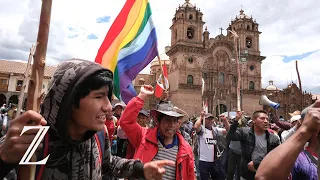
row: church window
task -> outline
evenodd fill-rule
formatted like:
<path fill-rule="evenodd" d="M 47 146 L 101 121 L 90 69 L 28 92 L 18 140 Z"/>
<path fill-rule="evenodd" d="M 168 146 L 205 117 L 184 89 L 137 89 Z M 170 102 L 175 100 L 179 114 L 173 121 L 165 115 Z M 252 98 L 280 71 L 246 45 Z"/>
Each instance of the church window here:
<path fill-rule="evenodd" d="M 220 72 L 219 75 L 219 83 L 222 84 L 224 83 L 224 73 Z"/>
<path fill-rule="evenodd" d="M 250 26 L 248 24 L 247 26 L 247 30 L 250 30 Z"/>
<path fill-rule="evenodd" d="M 190 20 L 194 19 L 193 18 L 192 14 L 190 14 L 189 17 Z"/>
<path fill-rule="evenodd" d="M 202 21 L 202 17 L 201 16 L 199 17 L 200 21 Z"/>
<path fill-rule="evenodd" d="M 252 39 L 248 37 L 246 39 L 246 44 L 247 48 L 251 48 L 252 46 Z"/>
<path fill-rule="evenodd" d="M 254 90 L 254 82 L 250 81 L 249 84 L 249 90 Z"/>
<path fill-rule="evenodd" d="M 187 30 L 187 36 L 189 39 L 193 39 L 194 37 L 194 30 L 193 29 L 189 27 Z"/>
<path fill-rule="evenodd" d="M 254 70 L 254 66 L 252 64 L 250 67 L 251 72 L 252 71 Z"/>
<path fill-rule="evenodd" d="M 187 78 L 187 84 L 193 84 L 193 76 L 192 75 L 188 75 Z"/>
<path fill-rule="evenodd" d="M 193 59 L 194 58 L 190 57 L 189 56 L 188 61 L 191 65 L 193 63 Z"/>
<path fill-rule="evenodd" d="M 175 35 L 174 38 L 177 39 L 177 29 L 173 30 L 175 31 Z"/>
<path fill-rule="evenodd" d="M 184 14 L 182 14 L 182 17 L 184 17 Z"/>

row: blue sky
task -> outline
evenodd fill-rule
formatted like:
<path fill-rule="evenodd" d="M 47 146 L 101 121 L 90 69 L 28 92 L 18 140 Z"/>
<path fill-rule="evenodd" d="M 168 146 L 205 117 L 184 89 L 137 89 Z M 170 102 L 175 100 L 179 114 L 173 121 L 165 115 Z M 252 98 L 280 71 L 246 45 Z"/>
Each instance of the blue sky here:
<path fill-rule="evenodd" d="M 290 56 L 283 56 L 283 62 L 287 63 L 288 62 L 295 60 L 301 60 L 305 58 L 306 58 L 312 54 L 317 52 L 318 51 L 320 50 L 314 50 L 316 51 L 307 52 L 302 54 Z"/>
<path fill-rule="evenodd" d="M 111 17 L 109 16 L 105 16 L 97 18 L 96 22 L 99 23 L 105 23 L 109 22 Z"/>
<path fill-rule="evenodd" d="M 89 39 L 98 39 L 97 35 L 93 34 L 91 34 L 86 37 Z"/>

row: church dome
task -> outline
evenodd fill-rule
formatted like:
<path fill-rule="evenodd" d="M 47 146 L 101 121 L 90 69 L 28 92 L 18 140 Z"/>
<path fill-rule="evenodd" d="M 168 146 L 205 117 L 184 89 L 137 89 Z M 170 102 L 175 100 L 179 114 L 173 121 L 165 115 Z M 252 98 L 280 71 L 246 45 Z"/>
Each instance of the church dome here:
<path fill-rule="evenodd" d="M 168 56 L 164 53 L 163 53 L 159 55 L 161 62 L 162 66 L 165 62 L 167 66 L 168 65 L 170 64 L 169 57 L 170 56 Z M 156 57 L 152 60 L 151 65 L 151 67 L 159 65 L 159 62 L 157 57 Z"/>
<path fill-rule="evenodd" d="M 187 8 L 185 7 L 193 8 L 194 6 L 188 1 L 190 0 L 185 0 L 185 3 L 180 7 Z"/>
<path fill-rule="evenodd" d="M 271 80 L 270 79 L 269 84 L 266 88 L 267 91 L 276 91 L 280 89 L 278 88 L 274 85 L 273 86 L 273 81 Z"/>

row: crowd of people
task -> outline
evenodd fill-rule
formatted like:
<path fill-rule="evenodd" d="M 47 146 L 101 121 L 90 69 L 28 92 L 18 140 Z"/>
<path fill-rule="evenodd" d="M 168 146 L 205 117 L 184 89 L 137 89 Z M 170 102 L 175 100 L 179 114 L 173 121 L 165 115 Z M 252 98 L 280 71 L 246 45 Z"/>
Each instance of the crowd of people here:
<path fill-rule="evenodd" d="M 40 113 L 30 111 L 24 112 L 20 117 L 15 117 L 16 106 L 11 104 L 9 109 L 5 104 L 1 107 L 0 125 L 1 129 L 0 150 L 0 179 L 13 172 L 19 176 L 18 164 L 35 135 L 37 131 L 32 131 L 26 134 L 20 135 L 23 126 L 27 125 L 31 121 L 38 125 L 46 125 L 50 128 L 40 149 L 45 154 L 37 154 L 38 159 L 50 154 L 46 165 L 40 166 L 36 173 L 37 179 L 154 179 L 217 180 L 288 179 L 317 179 L 317 166 L 318 138 L 320 118 L 320 101 L 316 102 L 308 111 L 297 111 L 290 113 L 291 119 L 285 120 L 273 109 L 255 111 L 252 115 L 248 116 L 243 112 L 238 111 L 234 117 L 226 115 L 215 116 L 205 111 L 199 112 L 200 117 L 191 117 L 182 109 L 173 105 L 168 98 L 168 92 L 164 92 L 163 96 L 155 109 L 143 109 L 144 103 L 153 93 L 153 87 L 149 85 L 142 85 L 139 94 L 126 104 L 122 102 L 111 105 L 113 84 L 113 77 L 112 72 L 92 62 L 80 60 L 64 61 L 58 68 L 53 77 L 53 84 L 42 103 Z"/>

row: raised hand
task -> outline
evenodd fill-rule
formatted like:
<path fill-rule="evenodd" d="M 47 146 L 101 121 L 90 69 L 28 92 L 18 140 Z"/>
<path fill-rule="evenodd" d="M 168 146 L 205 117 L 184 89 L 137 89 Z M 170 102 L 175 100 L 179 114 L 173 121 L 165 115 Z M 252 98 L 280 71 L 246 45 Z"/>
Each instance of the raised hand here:
<path fill-rule="evenodd" d="M 154 90 L 152 86 L 150 85 L 142 85 L 140 89 L 140 93 L 139 93 L 138 97 L 144 100 L 145 100 L 147 96 L 152 95 L 154 92 Z"/>
<path fill-rule="evenodd" d="M 32 122 L 32 126 L 43 126 L 47 124 L 46 120 L 38 113 L 34 111 L 27 111 L 18 117 L 12 120 L 4 141 L 2 145 L 0 147 L 0 157 L 3 161 L 7 163 L 18 164 L 28 148 L 35 137 L 39 129 L 32 129 L 27 131 L 23 134 L 20 136 L 21 133 L 24 126 L 29 126 Z"/>
<path fill-rule="evenodd" d="M 228 120 L 226 119 L 228 118 L 224 115 L 220 115 L 219 118 L 224 121 Z"/>
<path fill-rule="evenodd" d="M 202 111 L 200 115 L 200 119 L 202 119 L 203 120 L 205 115 L 205 111 Z"/>
<path fill-rule="evenodd" d="M 152 161 L 145 164 L 143 168 L 144 170 L 144 174 L 146 179 L 151 180 L 162 180 L 162 177 L 165 172 L 164 166 L 175 166 L 175 162 L 174 161 L 164 160 L 161 160 L 157 161 Z"/>
<path fill-rule="evenodd" d="M 306 114 L 303 121 L 302 122 L 301 128 L 306 131 L 308 132 L 308 134 L 312 135 L 320 132 L 320 100 L 319 100 L 311 107 L 310 108 Z"/>
<path fill-rule="evenodd" d="M 236 114 L 236 120 L 238 121 L 242 119 L 242 113 L 243 115 L 242 111 L 237 111 Z"/>

